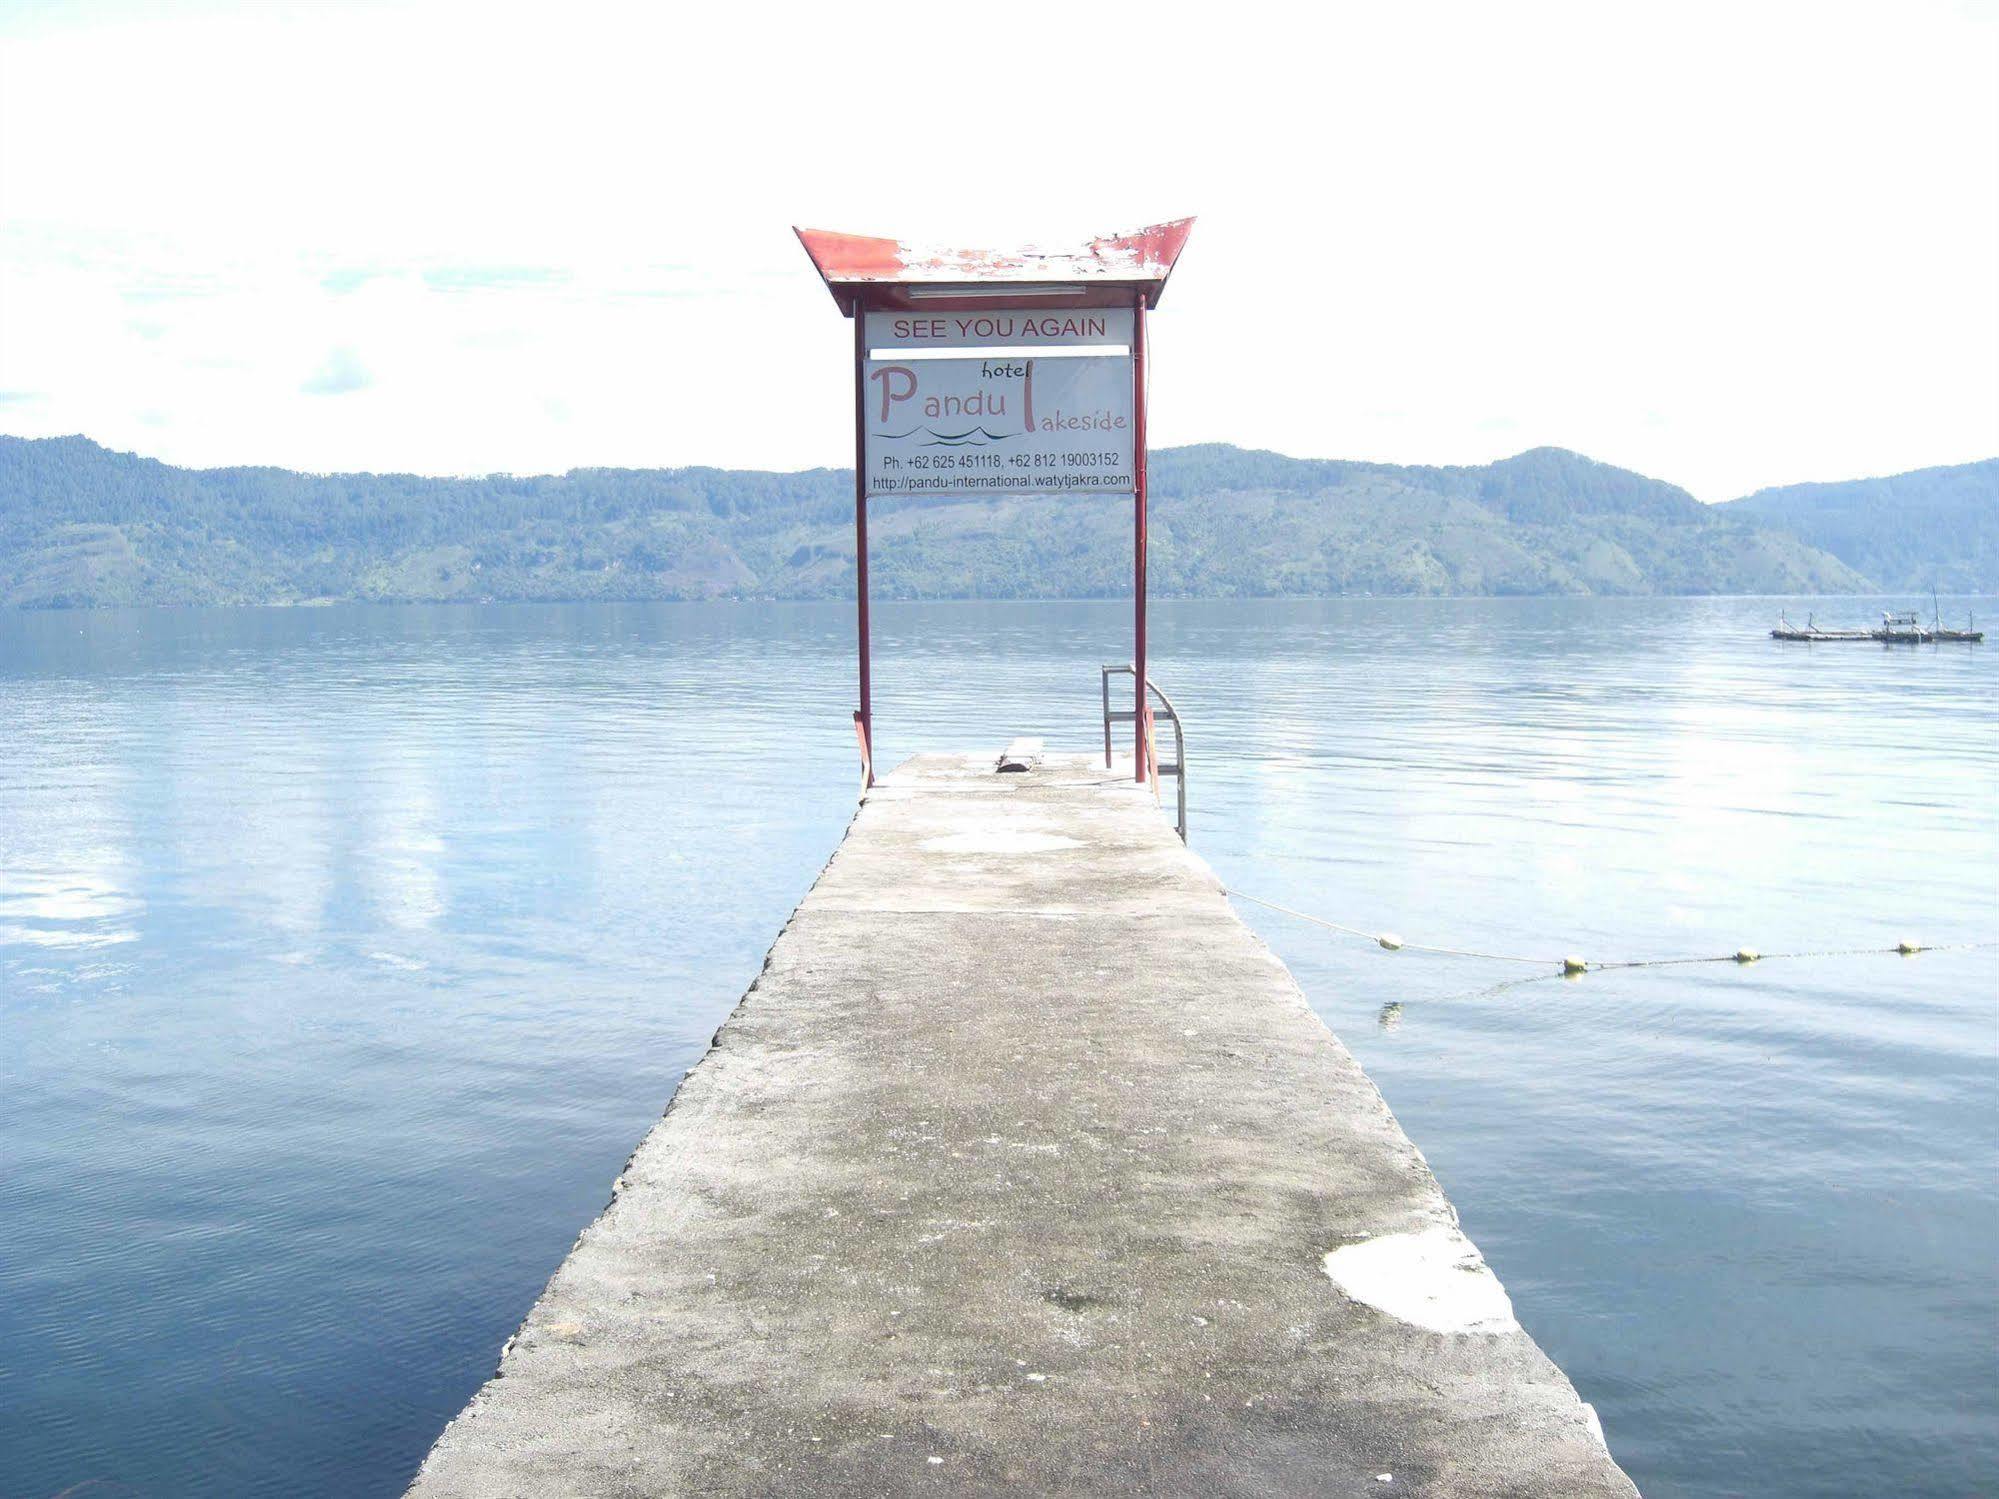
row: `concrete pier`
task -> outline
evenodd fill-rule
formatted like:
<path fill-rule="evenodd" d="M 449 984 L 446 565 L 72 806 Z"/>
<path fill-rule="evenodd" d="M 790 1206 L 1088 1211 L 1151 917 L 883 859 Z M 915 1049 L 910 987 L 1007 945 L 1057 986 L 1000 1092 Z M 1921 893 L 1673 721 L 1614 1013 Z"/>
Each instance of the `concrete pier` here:
<path fill-rule="evenodd" d="M 1519 1325 L 1422 1159 L 1350 1055 L 1309 1010 L 1290 975 L 1234 915 L 1212 873 L 1175 838 L 1149 791 L 1080 758 L 1047 757 L 1030 773 L 999 775 L 991 756 L 915 758 L 880 783 L 734 1012 L 504 1352 L 499 1372 L 442 1434 L 410 1491 L 417 1496 L 1021 1494 L 1631 1496 L 1585 1404 Z"/>

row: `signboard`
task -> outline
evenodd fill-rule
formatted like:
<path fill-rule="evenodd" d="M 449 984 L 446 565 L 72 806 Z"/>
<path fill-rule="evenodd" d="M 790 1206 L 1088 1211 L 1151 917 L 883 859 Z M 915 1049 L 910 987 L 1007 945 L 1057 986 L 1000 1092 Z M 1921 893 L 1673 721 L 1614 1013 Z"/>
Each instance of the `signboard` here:
<path fill-rule="evenodd" d="M 1131 494 L 1131 310 L 1127 308 L 994 308 L 970 312 L 868 312 L 865 332 L 871 356 L 861 369 L 868 494 Z"/>
<path fill-rule="evenodd" d="M 1017 493 L 1133 493 L 1133 312 L 1127 308 L 998 308 L 966 312 L 866 311 L 865 342 L 871 354 L 861 369 L 867 493 L 875 495 L 951 495 Z"/>

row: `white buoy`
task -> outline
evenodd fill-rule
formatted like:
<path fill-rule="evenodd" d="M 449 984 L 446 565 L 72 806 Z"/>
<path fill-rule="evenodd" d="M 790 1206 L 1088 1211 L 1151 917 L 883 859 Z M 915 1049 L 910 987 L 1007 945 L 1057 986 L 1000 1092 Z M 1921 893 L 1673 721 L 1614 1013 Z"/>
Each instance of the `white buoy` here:
<path fill-rule="evenodd" d="M 1386 950 L 1393 951 L 1400 950 L 1403 946 L 1403 941 L 1398 935 L 1391 933 L 1382 933 L 1376 939 L 1380 947 Z"/>
<path fill-rule="evenodd" d="M 1896 951 L 1903 955 L 1913 955 L 1922 951 L 1921 945 L 1905 938 L 1897 944 Z"/>
<path fill-rule="evenodd" d="M 1737 950 L 1732 959 L 1739 964 L 1746 964 L 1756 962 L 1760 957 L 1760 953 L 1752 948 L 1744 947 Z"/>
<path fill-rule="evenodd" d="M 1563 963 L 1563 972 L 1568 975 L 1579 975 L 1588 971 L 1588 963 L 1581 957 L 1572 955 L 1564 958 Z"/>

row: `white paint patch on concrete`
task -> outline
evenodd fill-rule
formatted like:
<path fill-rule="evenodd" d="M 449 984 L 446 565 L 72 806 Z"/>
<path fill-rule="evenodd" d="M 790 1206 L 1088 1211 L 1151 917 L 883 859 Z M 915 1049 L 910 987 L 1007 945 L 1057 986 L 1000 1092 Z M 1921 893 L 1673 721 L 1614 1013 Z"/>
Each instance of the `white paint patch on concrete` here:
<path fill-rule="evenodd" d="M 1349 1245 L 1324 1255 L 1324 1270 L 1345 1295 L 1412 1325 L 1445 1334 L 1502 1333 L 1518 1327 L 1509 1298 L 1470 1240 L 1454 1226 L 1439 1224 L 1414 1233 L 1390 1235 Z"/>

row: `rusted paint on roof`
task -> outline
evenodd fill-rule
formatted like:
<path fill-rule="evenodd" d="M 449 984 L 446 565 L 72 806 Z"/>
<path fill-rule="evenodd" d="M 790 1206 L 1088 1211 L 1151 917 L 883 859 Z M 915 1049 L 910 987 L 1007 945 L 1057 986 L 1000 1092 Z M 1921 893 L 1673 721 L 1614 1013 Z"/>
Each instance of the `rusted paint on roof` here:
<path fill-rule="evenodd" d="M 1144 293 L 1148 305 L 1155 305 L 1195 223 L 1191 217 L 1092 239 L 1075 248 L 969 249 L 795 227 L 796 234 L 841 308 L 851 315 L 856 305 L 898 305 L 904 297 L 898 290 L 917 285 L 939 292 L 952 286 L 987 288 L 994 284 L 1084 286 Z"/>

